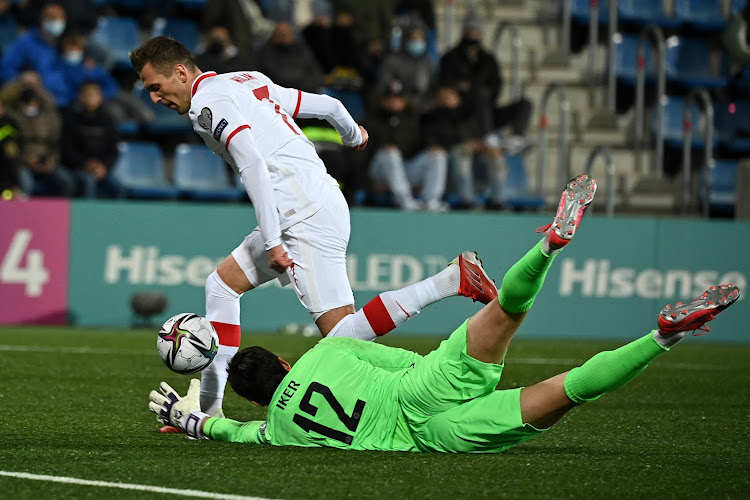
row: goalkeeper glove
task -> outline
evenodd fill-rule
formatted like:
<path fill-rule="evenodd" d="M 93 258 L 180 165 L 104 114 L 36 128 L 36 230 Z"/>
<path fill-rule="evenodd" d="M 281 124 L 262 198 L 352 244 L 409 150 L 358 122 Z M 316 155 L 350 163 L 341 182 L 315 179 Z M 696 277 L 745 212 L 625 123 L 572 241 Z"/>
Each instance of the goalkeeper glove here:
<path fill-rule="evenodd" d="M 149 395 L 149 409 L 157 415 L 157 420 L 166 425 L 172 425 L 186 431 L 187 437 L 193 439 L 204 437 L 201 431 L 202 422 L 209 416 L 200 411 L 199 395 L 200 383 L 198 379 L 192 379 L 187 394 L 181 398 L 178 393 L 165 382 L 161 382 L 159 388 L 160 392 L 152 390 Z"/>

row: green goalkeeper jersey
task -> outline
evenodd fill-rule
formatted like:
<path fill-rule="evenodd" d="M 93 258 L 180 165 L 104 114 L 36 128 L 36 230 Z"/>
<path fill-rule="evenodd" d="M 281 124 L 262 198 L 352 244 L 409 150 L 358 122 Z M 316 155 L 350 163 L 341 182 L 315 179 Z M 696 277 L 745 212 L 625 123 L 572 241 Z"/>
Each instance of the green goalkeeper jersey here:
<path fill-rule="evenodd" d="M 242 424 L 225 419 L 209 419 L 203 431 L 211 439 L 299 446 L 321 446 L 363 450 L 394 450 L 394 435 L 400 410 L 398 399 L 398 389 L 400 378 L 421 356 L 413 352 L 350 338 L 324 338 L 297 362 L 278 387 L 269 405 L 266 422 L 250 422 Z"/>

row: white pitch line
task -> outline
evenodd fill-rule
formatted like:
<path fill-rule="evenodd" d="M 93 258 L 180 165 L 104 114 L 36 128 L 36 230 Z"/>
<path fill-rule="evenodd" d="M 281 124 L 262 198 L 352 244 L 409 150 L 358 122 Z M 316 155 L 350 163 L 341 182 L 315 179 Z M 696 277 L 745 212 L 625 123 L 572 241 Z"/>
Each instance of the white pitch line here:
<path fill-rule="evenodd" d="M 258 497 L 227 494 L 187 489 L 178 489 L 155 486 L 137 484 L 87 480 L 63 476 L 41 475 L 18 472 L 0 471 L 0 476 L 14 477 L 14 478 L 34 480 L 69 484 L 113 488 L 169 494 L 170 495 L 181 495 L 196 498 L 204 498 L 222 500 L 271 500 L 263 497 Z"/>
<path fill-rule="evenodd" d="M 29 352 L 52 353 L 81 354 L 103 354 L 107 355 L 122 354 L 136 354 L 138 355 L 151 354 L 152 351 L 139 350 L 107 349 L 87 347 L 45 346 L 15 345 L 0 345 L 0 351 Z"/>

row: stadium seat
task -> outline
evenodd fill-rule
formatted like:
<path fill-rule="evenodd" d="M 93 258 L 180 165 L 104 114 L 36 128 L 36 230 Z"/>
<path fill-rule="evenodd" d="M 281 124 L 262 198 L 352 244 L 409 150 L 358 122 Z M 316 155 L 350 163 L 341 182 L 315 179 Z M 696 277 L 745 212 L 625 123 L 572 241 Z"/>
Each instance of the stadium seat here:
<path fill-rule="evenodd" d="M 733 15 L 740 12 L 745 6 L 747 2 L 747 0 L 731 0 L 730 7 L 730 15 Z"/>
<path fill-rule="evenodd" d="M 0 16 L 0 55 L 4 51 L 9 44 L 16 38 L 18 26 L 15 17 L 6 13 L 5 15 Z"/>
<path fill-rule="evenodd" d="M 187 115 L 180 115 L 173 110 L 166 107 L 160 104 L 154 104 L 151 100 L 149 93 L 144 89 L 136 91 L 137 96 L 154 112 L 155 116 L 154 120 L 144 125 L 143 129 L 147 134 L 160 135 L 189 135 L 192 131 L 192 125 Z"/>
<path fill-rule="evenodd" d="M 714 121 L 719 148 L 731 154 L 747 155 L 750 154 L 750 101 L 719 101 L 714 104 Z"/>
<path fill-rule="evenodd" d="M 734 214 L 737 198 L 736 185 L 737 187 L 737 172 L 738 166 L 736 160 L 714 160 L 714 166 L 711 170 L 711 190 L 709 194 L 710 212 L 713 215 L 730 216 Z M 699 199 L 703 202 L 703 188 L 705 180 L 704 175 L 701 175 L 699 186 Z"/>
<path fill-rule="evenodd" d="M 618 0 L 618 22 L 638 27 L 642 27 L 647 25 L 652 24 L 665 28 L 676 28 L 680 24 L 679 20 L 666 15 L 664 8 L 663 0 Z"/>
<path fill-rule="evenodd" d="M 119 17 L 101 16 L 98 20 L 97 24 L 91 35 L 92 42 L 107 53 L 108 63 L 115 69 L 123 70 L 132 68 L 129 58 L 129 52 L 140 45 L 140 35 L 138 25 L 135 19 L 128 17 Z"/>
<path fill-rule="evenodd" d="M 572 20 L 578 23 L 588 25 L 590 18 L 590 8 L 591 0 L 572 0 L 571 7 L 571 16 Z M 608 24 L 608 20 L 609 4 L 608 0 L 600 0 L 598 3 L 599 7 L 598 20 L 599 25 L 604 25 Z"/>
<path fill-rule="evenodd" d="M 727 20 L 724 15 L 721 0 L 675 0 L 674 7 L 674 17 L 679 20 L 682 26 L 693 31 L 722 31 L 727 25 Z"/>
<path fill-rule="evenodd" d="M 188 198 L 198 200 L 239 200 L 241 193 L 229 182 L 228 168 L 224 161 L 203 144 L 179 144 L 175 150 L 174 163 L 174 183 L 182 195 Z"/>
<path fill-rule="evenodd" d="M 637 81 L 637 60 L 639 37 L 635 35 L 621 35 L 616 42 L 616 53 L 615 68 L 616 78 L 622 83 L 631 86 L 635 86 Z M 655 81 L 656 75 L 656 70 L 654 52 L 651 42 L 645 41 L 645 48 L 646 81 L 651 82 Z"/>
<path fill-rule="evenodd" d="M 153 142 L 121 142 L 119 146 L 119 157 L 113 169 L 114 175 L 126 190 L 128 196 L 135 198 L 170 199 L 175 199 L 179 194 L 179 190 L 168 182 L 166 178 L 163 154 L 157 144 Z"/>
<path fill-rule="evenodd" d="M 503 191 L 504 203 L 510 208 L 514 210 L 537 210 L 545 207 L 545 201 L 543 197 L 538 194 L 533 192 L 529 183 L 525 164 L 523 156 L 519 155 L 515 155 L 506 157 L 508 171 Z"/>
<path fill-rule="evenodd" d="M 205 8 L 209 0 L 176 0 L 179 7 L 187 11 L 201 13 Z"/>
<path fill-rule="evenodd" d="M 200 42 L 200 31 L 197 23 L 189 19 L 167 18 L 157 18 L 153 23 L 151 35 L 154 37 L 163 35 L 172 37 L 180 42 L 188 48 L 191 52 L 196 53 L 198 50 Z"/>
<path fill-rule="evenodd" d="M 327 87 L 321 90 L 321 93 L 328 95 L 337 99 L 342 102 L 353 118 L 357 121 L 363 117 L 365 109 L 364 101 L 360 92 L 354 90 L 336 89 Z"/>
<path fill-rule="evenodd" d="M 681 149 L 683 145 L 683 134 L 684 128 L 683 115 L 685 104 L 685 98 L 674 96 L 666 96 L 664 108 L 664 138 L 666 146 Z M 691 107 L 692 138 L 691 143 L 693 148 L 704 148 L 703 127 L 700 110 L 698 103 L 694 101 Z M 654 108 L 651 125 L 652 138 L 655 136 L 657 113 Z M 715 137 L 714 144 L 715 146 L 718 142 Z"/>
<path fill-rule="evenodd" d="M 706 41 L 698 38 L 670 37 L 666 45 L 666 75 L 668 83 L 673 83 L 688 88 L 703 87 L 709 89 L 721 89 L 727 87 L 728 79 L 723 76 L 717 76 L 712 67 L 712 56 L 710 48 Z"/>

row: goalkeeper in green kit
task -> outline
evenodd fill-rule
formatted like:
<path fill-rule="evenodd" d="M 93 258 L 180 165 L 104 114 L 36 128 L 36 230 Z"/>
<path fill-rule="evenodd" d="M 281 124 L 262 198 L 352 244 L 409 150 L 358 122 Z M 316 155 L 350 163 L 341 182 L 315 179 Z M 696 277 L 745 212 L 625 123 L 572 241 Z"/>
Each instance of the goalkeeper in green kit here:
<path fill-rule="evenodd" d="M 556 254 L 571 241 L 596 190 L 596 180 L 581 174 L 566 185 L 554 222 L 539 231 L 546 231 L 543 239 L 507 271 L 497 297 L 455 330 L 436 350 L 424 356 L 408 351 L 350 338 L 324 338 L 293 366 L 262 347 L 249 347 L 235 354 L 228 368 L 230 385 L 240 396 L 268 408 L 266 421 L 238 422 L 230 419 L 210 417 L 200 411 L 197 380 L 193 380 L 186 396 L 181 397 L 165 383 L 150 394 L 150 408 L 161 422 L 185 429 L 188 437 L 247 443 L 370 450 L 497 453 L 537 436 L 561 419 L 571 409 L 623 386 L 693 330 L 708 328 L 703 325 L 739 298 L 740 292 L 733 284 L 712 287 L 691 303 L 664 307 L 658 317 L 658 329 L 618 349 L 599 353 L 579 367 L 527 387 L 496 391 L 508 345 L 533 303 Z"/>

